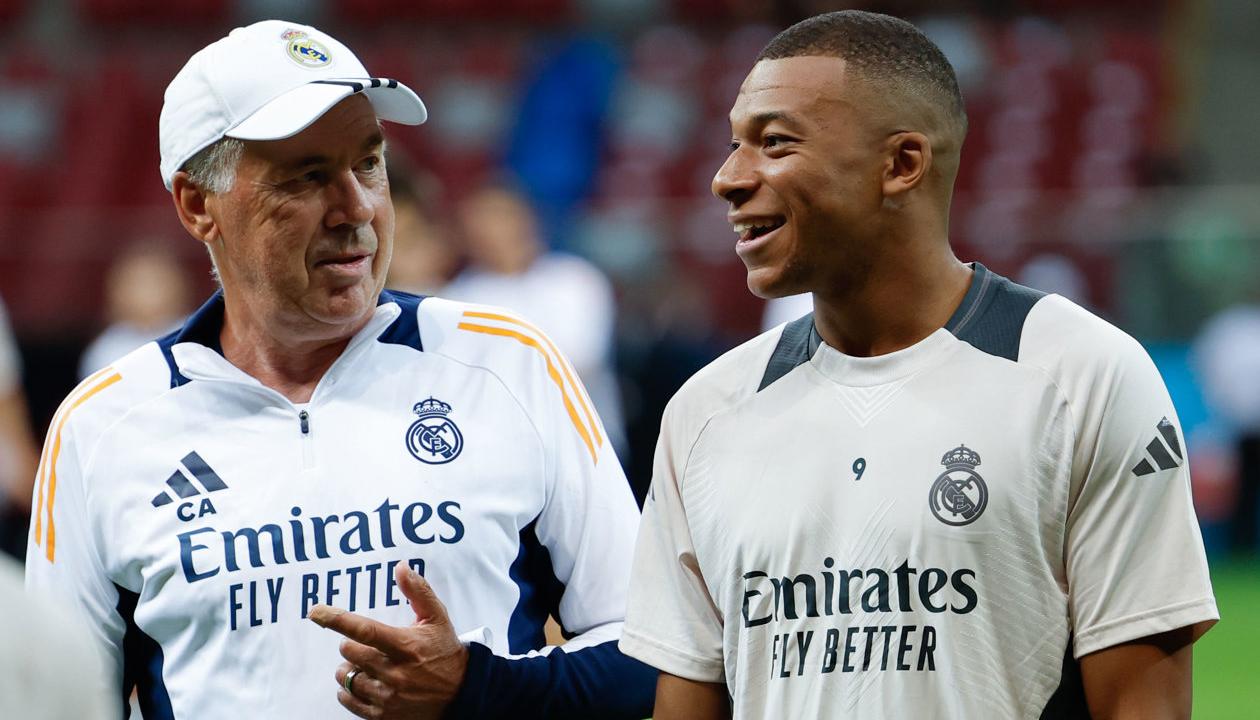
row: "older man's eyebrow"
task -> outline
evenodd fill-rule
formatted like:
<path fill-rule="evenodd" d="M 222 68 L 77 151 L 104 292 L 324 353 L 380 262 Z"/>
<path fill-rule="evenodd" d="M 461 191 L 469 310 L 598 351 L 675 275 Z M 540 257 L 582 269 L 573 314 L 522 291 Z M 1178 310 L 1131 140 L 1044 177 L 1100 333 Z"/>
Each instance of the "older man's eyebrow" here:
<path fill-rule="evenodd" d="M 286 165 L 294 169 L 327 164 L 332 161 L 329 156 L 321 154 L 313 154 L 298 158 Z M 367 138 L 360 148 L 364 152 L 368 152 L 383 149 L 386 143 L 383 134 L 376 132 Z"/>
<path fill-rule="evenodd" d="M 308 155 L 297 159 L 288 164 L 289 167 L 294 169 L 327 164 L 329 161 L 329 157 L 324 155 Z"/>

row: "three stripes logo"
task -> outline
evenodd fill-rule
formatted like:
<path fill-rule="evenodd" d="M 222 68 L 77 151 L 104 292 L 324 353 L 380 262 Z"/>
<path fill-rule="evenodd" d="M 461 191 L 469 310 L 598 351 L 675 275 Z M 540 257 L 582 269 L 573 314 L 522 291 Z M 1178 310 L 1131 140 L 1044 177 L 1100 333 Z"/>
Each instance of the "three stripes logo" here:
<path fill-rule="evenodd" d="M 1165 416 L 1157 425 L 1158 434 L 1146 447 L 1147 456 L 1139 462 L 1132 468 L 1132 472 L 1139 477 L 1149 475 L 1159 470 L 1167 470 L 1179 467 L 1185 459 L 1183 453 L 1175 427 Z"/>
<path fill-rule="evenodd" d="M 153 507 L 162 507 L 175 501 L 171 491 L 183 501 L 203 494 L 203 487 L 205 493 L 215 492 L 227 489 L 227 485 L 209 465 L 194 451 L 185 456 L 181 461 L 183 467 L 175 471 L 165 481 L 170 490 L 161 492 L 150 501 Z M 207 497 L 203 498 L 202 509 L 198 516 L 215 512 Z M 181 508 L 180 519 L 190 520 L 193 516 L 183 512 L 185 504 Z M 200 484 L 201 488 L 194 484 L 194 479 Z M 185 469 L 191 477 L 184 473 Z"/>

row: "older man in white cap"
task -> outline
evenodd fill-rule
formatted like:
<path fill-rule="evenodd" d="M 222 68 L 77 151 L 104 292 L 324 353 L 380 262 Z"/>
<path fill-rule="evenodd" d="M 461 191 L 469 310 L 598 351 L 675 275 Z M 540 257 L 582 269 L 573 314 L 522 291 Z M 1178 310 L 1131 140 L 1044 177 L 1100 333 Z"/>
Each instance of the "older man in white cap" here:
<path fill-rule="evenodd" d="M 210 252 L 222 288 L 180 329 L 93 375 L 71 393 L 54 419 L 38 474 L 27 584 L 60 596 L 85 615 L 120 699 L 138 686 L 145 718 L 340 717 L 348 710 L 363 717 L 642 717 L 649 713 L 655 673 L 617 651 L 637 511 L 602 426 L 569 364 L 530 322 L 505 311 L 383 290 L 394 233 L 380 121 L 422 124 L 427 111 L 415 92 L 393 80 L 371 77 L 346 46 L 312 27 L 270 20 L 236 30 L 194 55 L 169 85 L 161 118 L 161 172 L 183 226 Z M 553 614 L 571 639 L 562 649 L 546 647 L 542 624 Z"/>

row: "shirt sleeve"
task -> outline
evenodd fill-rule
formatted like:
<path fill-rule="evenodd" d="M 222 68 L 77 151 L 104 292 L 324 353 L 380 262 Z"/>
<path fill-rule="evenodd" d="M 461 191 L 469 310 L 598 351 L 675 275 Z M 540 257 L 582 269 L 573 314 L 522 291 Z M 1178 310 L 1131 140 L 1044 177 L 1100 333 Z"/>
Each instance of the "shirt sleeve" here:
<path fill-rule="evenodd" d="M 637 720 L 651 715 L 656 681 L 656 671 L 622 654 L 617 645 L 624 615 L 628 575 L 639 512 L 617 458 L 587 395 L 568 362 L 545 341 L 554 374 L 542 385 L 534 417 L 545 446 L 546 501 L 541 512 L 521 533 L 521 553 L 511 572 L 522 593 L 520 605 L 509 622 L 507 644 L 512 657 L 497 656 L 482 644 L 470 644 L 470 660 L 465 682 L 445 717 L 455 718 L 621 718 Z M 569 640 L 561 647 L 545 647 L 542 625 L 549 613 L 556 616 Z"/>
<path fill-rule="evenodd" d="M 33 511 L 25 568 L 26 586 L 32 593 L 63 606 L 87 631 L 87 642 L 97 654 L 102 668 L 105 687 L 89 688 L 84 692 L 118 699 L 124 705 L 128 701 L 121 690 L 123 681 L 123 640 L 127 626 L 118 608 L 119 596 L 117 588 L 108 578 L 97 550 L 100 546 L 92 530 L 94 525 L 88 509 L 74 426 L 65 424 L 63 417 L 74 407 L 69 399 L 53 420 L 38 472 L 32 505 Z"/>
<path fill-rule="evenodd" d="M 632 570 L 632 582 L 621 646 L 624 652 L 670 674 L 700 682 L 722 682 L 725 678 L 723 658 L 723 621 L 702 574 L 693 542 L 681 485 L 695 438 L 687 431 L 677 396 L 665 412 L 655 457 L 652 484 L 645 504 Z"/>
<path fill-rule="evenodd" d="M 1071 497 L 1066 526 L 1066 570 L 1076 658 L 1127 641 L 1215 619 L 1219 617 L 1211 588 L 1203 545 L 1192 503 L 1189 466 L 1184 437 L 1168 393 L 1152 361 L 1136 341 L 1124 335 L 1106 355 L 1102 369 L 1092 375 L 1092 382 L 1082 382 L 1072 403 L 1078 432 Z"/>

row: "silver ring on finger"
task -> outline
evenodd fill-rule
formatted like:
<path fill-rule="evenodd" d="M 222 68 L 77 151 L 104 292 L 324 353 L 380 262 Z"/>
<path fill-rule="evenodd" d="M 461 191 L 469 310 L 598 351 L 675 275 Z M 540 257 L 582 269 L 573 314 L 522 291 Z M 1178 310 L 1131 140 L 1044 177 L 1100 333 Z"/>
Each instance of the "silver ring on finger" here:
<path fill-rule="evenodd" d="M 363 671 L 359 668 L 354 668 L 347 672 L 343 678 L 342 685 L 347 692 L 353 695 L 353 682 L 357 675 Z"/>

